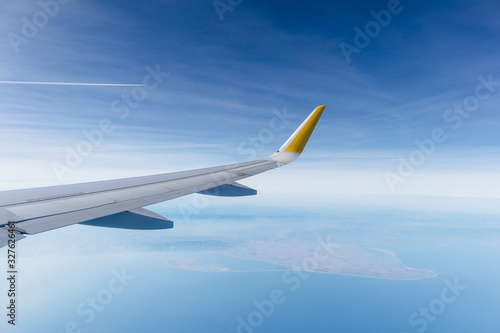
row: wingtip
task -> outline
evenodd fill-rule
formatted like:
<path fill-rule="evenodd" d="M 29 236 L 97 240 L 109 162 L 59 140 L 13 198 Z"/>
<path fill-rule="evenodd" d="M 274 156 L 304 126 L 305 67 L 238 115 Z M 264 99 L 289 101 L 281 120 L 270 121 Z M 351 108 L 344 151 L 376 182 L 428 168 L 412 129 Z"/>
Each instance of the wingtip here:
<path fill-rule="evenodd" d="M 271 158 L 279 162 L 284 163 L 289 163 L 297 158 L 301 154 L 307 143 L 313 131 L 323 112 L 327 105 L 318 105 L 292 135 L 278 151 L 278 152 L 272 155 Z"/>
<path fill-rule="evenodd" d="M 315 109 L 301 125 L 292 136 L 291 139 L 292 139 L 284 150 L 284 152 L 301 153 L 305 147 L 310 137 L 326 106 L 325 105 L 321 105 L 315 108 Z"/>

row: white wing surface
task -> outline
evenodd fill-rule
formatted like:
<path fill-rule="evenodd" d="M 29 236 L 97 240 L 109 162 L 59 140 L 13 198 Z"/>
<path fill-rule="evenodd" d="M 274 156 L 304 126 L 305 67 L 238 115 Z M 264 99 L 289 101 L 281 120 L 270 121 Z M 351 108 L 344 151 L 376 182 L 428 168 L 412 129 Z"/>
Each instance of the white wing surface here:
<path fill-rule="evenodd" d="M 173 227 L 173 222 L 142 207 L 194 193 L 200 193 L 210 195 L 231 196 L 254 195 L 256 191 L 238 183 L 239 180 L 273 169 L 293 161 L 300 155 L 325 107 L 325 105 L 317 107 L 278 151 L 267 158 L 246 162 L 187 171 L 105 181 L 6 191 L 0 192 L 0 247 L 6 246 L 10 228 L 15 234 L 17 240 L 26 236 L 78 223 L 97 226 L 132 229 L 165 229 Z"/>

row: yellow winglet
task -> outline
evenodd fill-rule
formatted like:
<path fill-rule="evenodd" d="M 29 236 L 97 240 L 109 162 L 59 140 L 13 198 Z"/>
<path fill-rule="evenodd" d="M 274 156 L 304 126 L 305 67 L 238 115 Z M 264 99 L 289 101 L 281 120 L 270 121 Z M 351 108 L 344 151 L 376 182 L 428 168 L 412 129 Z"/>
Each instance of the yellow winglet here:
<path fill-rule="evenodd" d="M 302 152 L 312 133 L 324 110 L 326 106 L 324 105 L 320 105 L 311 113 L 283 145 L 276 153 L 269 157 L 281 163 L 288 163 L 296 159 Z"/>
<path fill-rule="evenodd" d="M 295 136 L 286 149 L 284 150 L 285 152 L 300 153 L 302 152 L 312 133 L 314 129 L 326 106 L 322 105 L 317 107 L 292 136 Z"/>

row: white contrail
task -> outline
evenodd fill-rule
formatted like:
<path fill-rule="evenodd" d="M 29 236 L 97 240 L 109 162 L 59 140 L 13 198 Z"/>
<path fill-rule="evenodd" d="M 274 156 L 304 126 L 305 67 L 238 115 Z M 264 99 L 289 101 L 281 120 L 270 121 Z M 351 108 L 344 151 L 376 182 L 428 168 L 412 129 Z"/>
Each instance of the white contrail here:
<path fill-rule="evenodd" d="M 0 81 L 0 84 L 20 84 L 41 85 L 60 85 L 81 86 L 145 86 L 145 84 L 131 84 L 109 83 L 93 83 L 71 82 L 45 82 L 23 81 Z"/>

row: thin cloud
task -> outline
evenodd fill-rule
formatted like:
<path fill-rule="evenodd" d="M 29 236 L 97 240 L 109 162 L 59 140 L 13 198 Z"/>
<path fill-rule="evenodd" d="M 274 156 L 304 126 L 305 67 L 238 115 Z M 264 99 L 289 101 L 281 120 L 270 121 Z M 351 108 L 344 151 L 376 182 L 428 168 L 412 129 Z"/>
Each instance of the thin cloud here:
<path fill-rule="evenodd" d="M 60 85 L 65 86 L 63 85 L 72 86 L 103 86 L 124 87 L 129 87 L 146 86 L 143 84 L 137 84 L 115 83 L 97 83 L 75 82 L 47 82 L 27 81 L 0 81 L 0 84 L 9 84 L 32 85 Z"/>

